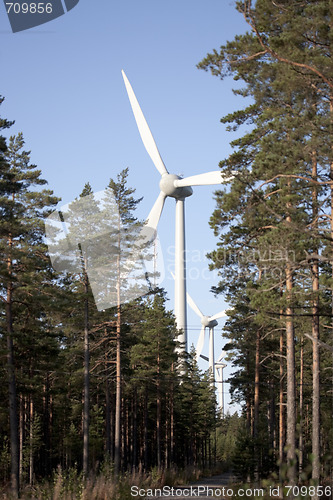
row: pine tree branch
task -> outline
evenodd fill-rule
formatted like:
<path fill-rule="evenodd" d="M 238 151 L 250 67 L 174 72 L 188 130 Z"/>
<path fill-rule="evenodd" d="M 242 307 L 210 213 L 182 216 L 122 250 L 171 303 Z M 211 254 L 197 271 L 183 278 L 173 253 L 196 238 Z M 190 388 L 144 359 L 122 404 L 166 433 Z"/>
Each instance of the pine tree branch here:
<path fill-rule="evenodd" d="M 256 190 L 259 190 L 264 186 L 270 183 L 279 178 L 293 178 L 306 181 L 311 182 L 316 185 L 333 185 L 333 181 L 317 181 L 310 177 L 305 177 L 294 174 L 277 174 L 277 175 L 266 181 L 261 184 Z"/>
<path fill-rule="evenodd" d="M 332 353 L 333 351 L 333 347 L 327 344 L 320 340 L 316 339 L 317 343 L 318 341 L 319 346 L 331 351 Z M 305 336 L 309 338 L 310 340 L 314 341 L 315 339 L 309 334 L 305 333 Z"/>
<path fill-rule="evenodd" d="M 238 64 L 240 63 L 249 61 L 257 58 L 268 53 L 268 52 L 266 49 L 255 54 L 235 60 L 226 60 L 227 64 L 231 65 Z"/>

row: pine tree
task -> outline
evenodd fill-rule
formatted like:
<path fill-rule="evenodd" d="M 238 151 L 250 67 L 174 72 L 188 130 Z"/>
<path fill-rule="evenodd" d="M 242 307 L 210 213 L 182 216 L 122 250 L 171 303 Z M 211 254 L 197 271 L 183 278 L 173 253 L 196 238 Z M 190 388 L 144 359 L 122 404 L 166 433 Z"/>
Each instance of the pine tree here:
<path fill-rule="evenodd" d="M 308 289 L 309 269 L 317 277 L 312 280 L 312 311 L 314 338 L 314 394 L 318 394 L 318 328 L 315 324 L 318 313 L 318 271 L 316 264 L 327 228 L 317 210 L 319 198 L 324 205 L 330 202 L 327 179 L 330 174 L 331 152 L 327 146 L 330 142 L 330 113 L 329 106 L 332 83 L 328 62 L 329 40 L 331 36 L 329 1 L 276 3 L 261 0 L 252 8 L 251 1 L 239 1 L 237 5 L 252 29 L 252 33 L 239 36 L 205 58 L 198 66 L 224 78 L 228 73 L 245 82 L 246 87 L 236 91 L 239 95 L 252 98 L 253 102 L 244 110 L 233 113 L 222 120 L 232 131 L 245 124 L 252 124 L 252 130 L 232 143 L 237 149 L 221 166 L 226 171 L 237 170 L 238 174 L 230 193 L 217 196 L 218 207 L 211 221 L 217 235 L 230 220 L 236 221 L 227 233 L 221 236 L 220 246 L 227 245 L 228 250 L 234 254 L 232 260 L 237 268 L 241 267 L 235 256 L 245 246 L 245 259 L 252 262 L 260 276 L 258 290 L 249 290 L 249 297 L 253 308 L 260 312 L 261 318 L 273 315 L 274 321 L 279 328 L 278 316 L 285 319 L 287 356 L 287 437 L 290 481 L 295 482 L 296 393 L 295 376 L 295 331 L 302 328 L 299 318 L 308 312 Z M 319 456 L 318 439 L 319 435 L 318 404 L 314 402 L 313 413 L 313 449 L 316 455 L 313 467 L 313 479 L 319 480 Z M 219 251 L 212 254 L 215 267 L 224 267 L 228 261 L 223 257 L 219 260 Z M 266 261 L 265 256 L 271 249 L 276 256 L 283 246 L 283 258 Z M 279 280 L 273 277 L 274 268 L 280 275 Z M 300 283 L 301 271 L 308 276 Z M 320 168 L 314 171 L 314 157 Z M 303 292 L 302 300 L 299 294 L 301 288 Z M 255 249 L 257 255 L 250 254 Z M 263 280 L 263 267 L 266 275 Z"/>
<path fill-rule="evenodd" d="M 122 280 L 122 263 L 128 259 L 131 246 L 133 243 L 133 229 L 137 227 L 137 221 L 133 213 L 141 199 L 136 199 L 132 196 L 135 192 L 135 189 L 127 187 L 127 183 L 128 169 L 124 169 L 117 177 L 117 180 L 110 179 L 108 187 L 111 190 L 115 200 L 119 215 L 116 224 L 114 233 L 117 239 L 117 261 L 116 265 L 117 285 L 117 316 L 116 339 L 116 397 L 115 430 L 115 456 L 114 454 L 115 473 L 118 474 L 120 469 L 121 445 L 121 325 L 122 321 L 121 314 L 121 288 L 127 286 Z"/>
<path fill-rule="evenodd" d="M 43 221 L 57 201 L 52 192 L 44 189 L 34 191 L 33 187 L 43 186 L 46 182 L 41 178 L 41 174 L 35 165 L 30 164 L 29 153 L 23 150 L 24 141 L 21 133 L 16 137 L 10 137 L 7 150 L 3 139 L 2 159 L 1 163 L 2 171 L 1 186 L 1 211 L 2 218 L 0 246 L 3 258 L 0 271 L 1 275 L 2 289 L 1 297 L 5 312 L 7 336 L 9 386 L 9 399 L 11 438 L 11 477 L 13 494 L 17 496 L 19 492 L 19 446 L 14 348 L 15 342 L 19 343 L 18 331 L 20 327 L 22 309 L 35 312 L 34 304 L 38 295 L 38 288 L 50 271 L 49 264 L 46 254 L 46 247 L 43 241 L 44 226 Z"/>

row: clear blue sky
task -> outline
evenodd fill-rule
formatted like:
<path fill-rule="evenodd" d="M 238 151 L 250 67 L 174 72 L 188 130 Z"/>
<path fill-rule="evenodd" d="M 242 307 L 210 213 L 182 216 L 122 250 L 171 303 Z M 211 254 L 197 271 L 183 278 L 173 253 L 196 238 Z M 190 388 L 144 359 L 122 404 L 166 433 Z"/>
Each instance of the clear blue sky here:
<path fill-rule="evenodd" d="M 236 98 L 231 90 L 235 83 L 231 79 L 223 81 L 197 69 L 196 65 L 207 53 L 246 30 L 246 24 L 231 0 L 146 0 L 98 1 L 80 0 L 79 4 L 67 14 L 37 28 L 15 34 L 11 32 L 4 5 L 0 3 L 0 34 L 1 94 L 7 98 L 1 109 L 1 115 L 16 122 L 10 133 L 22 131 L 34 162 L 41 170 L 51 189 L 66 203 L 77 197 L 88 180 L 95 191 L 102 190 L 125 166 L 130 168 L 129 185 L 136 188 L 138 197 L 144 196 L 138 215 L 143 219 L 147 216 L 159 192 L 159 175 L 146 152 L 140 138 L 122 79 L 121 68 L 125 70 L 152 131 L 165 164 L 170 172 L 187 176 L 218 169 L 218 162 L 229 154 L 231 135 L 219 121 L 222 116 L 243 106 L 242 98 Z M 209 273 L 206 252 L 214 249 L 216 242 L 208 223 L 214 208 L 213 187 L 194 187 L 194 195 L 186 200 L 186 212 L 188 263 L 188 290 L 204 314 L 211 315 L 227 307 L 222 297 L 214 298 L 209 288 L 217 282 L 216 275 Z M 159 227 L 166 269 L 173 265 L 174 225 L 174 199 L 167 198 Z M 199 319 L 188 309 L 189 343 L 196 343 L 200 328 Z M 173 308 L 173 280 L 168 273 L 163 284 L 168 291 L 170 308 Z M 216 358 L 225 342 L 221 336 L 222 319 L 216 331 Z M 208 341 L 203 352 L 208 354 Z M 226 376 L 233 368 L 227 367 Z"/>

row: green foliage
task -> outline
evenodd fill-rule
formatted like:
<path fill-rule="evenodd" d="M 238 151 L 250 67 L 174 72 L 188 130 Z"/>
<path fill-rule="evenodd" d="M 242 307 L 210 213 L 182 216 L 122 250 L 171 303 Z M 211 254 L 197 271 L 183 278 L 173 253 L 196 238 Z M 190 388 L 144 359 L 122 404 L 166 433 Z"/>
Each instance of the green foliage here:
<path fill-rule="evenodd" d="M 234 152 L 219 164 L 224 175 L 236 174 L 230 186 L 216 192 L 216 207 L 210 222 L 218 241 L 217 248 L 210 253 L 211 268 L 219 271 L 220 280 L 213 289 L 215 293 L 224 293 L 234 308 L 224 329 L 231 345 L 228 357 L 238 367 L 229 380 L 234 400 L 244 404 L 248 428 L 239 439 L 239 447 L 245 450 L 241 457 L 236 458 L 237 469 L 250 477 L 268 476 L 277 458 L 277 434 L 280 415 L 276 402 L 290 385 L 291 379 L 296 376 L 299 384 L 296 394 L 289 391 L 287 401 L 289 411 L 303 395 L 303 414 L 297 431 L 303 433 L 303 467 L 309 464 L 311 447 L 312 365 L 312 345 L 306 336 L 312 331 L 315 317 L 319 316 L 321 336 L 330 346 L 332 286 L 332 268 L 325 263 L 332 260 L 331 228 L 332 222 L 331 204 L 332 126 L 332 60 L 330 56 L 332 12 L 329 0 L 302 2 L 275 2 L 260 0 L 252 4 L 246 0 L 237 2 L 237 9 L 243 14 L 251 29 L 247 34 L 237 36 L 204 58 L 197 66 L 223 79 L 230 75 L 244 86 L 235 90 L 235 94 L 246 98 L 245 107 L 220 119 L 236 137 L 231 143 Z M 321 370 L 322 412 L 325 416 L 321 423 L 321 436 L 328 451 L 332 425 L 326 405 L 332 406 L 332 397 L 324 396 L 323 387 L 331 387 L 331 378 Z M 288 358 L 288 386 L 285 380 L 285 332 L 291 325 L 294 337 L 296 365 Z M 320 353 L 322 366 L 331 371 L 332 358 L 323 348 Z M 316 264 L 320 270 L 320 292 L 313 288 Z M 300 350 L 301 340 L 304 348 L 304 361 L 302 381 L 300 375 Z M 313 309 L 319 300 L 319 312 Z M 269 452 L 275 446 L 274 454 Z"/>

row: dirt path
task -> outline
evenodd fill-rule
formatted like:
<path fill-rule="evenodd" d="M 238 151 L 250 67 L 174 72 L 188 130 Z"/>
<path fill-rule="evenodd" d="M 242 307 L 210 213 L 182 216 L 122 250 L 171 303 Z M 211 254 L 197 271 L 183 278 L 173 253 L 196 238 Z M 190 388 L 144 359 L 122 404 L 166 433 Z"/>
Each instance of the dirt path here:
<path fill-rule="evenodd" d="M 184 486 L 164 487 L 160 495 L 158 491 L 156 496 L 154 490 L 147 492 L 146 500 L 150 499 L 159 500 L 182 500 L 199 498 L 201 500 L 212 500 L 214 497 L 226 499 L 231 496 L 227 491 L 232 483 L 235 479 L 231 473 L 224 473 L 219 475 L 201 479 L 198 481 Z"/>

